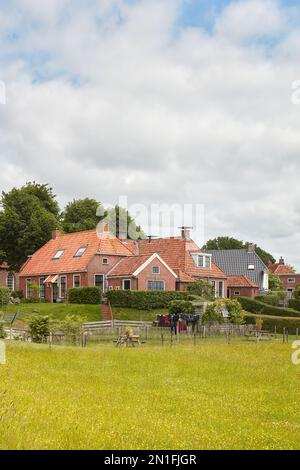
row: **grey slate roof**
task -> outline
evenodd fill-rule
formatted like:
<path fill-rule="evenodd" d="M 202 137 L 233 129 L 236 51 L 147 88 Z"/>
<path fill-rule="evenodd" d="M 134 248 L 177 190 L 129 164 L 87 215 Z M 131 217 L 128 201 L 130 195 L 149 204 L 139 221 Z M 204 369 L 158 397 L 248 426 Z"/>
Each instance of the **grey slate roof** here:
<path fill-rule="evenodd" d="M 264 273 L 268 273 L 268 269 L 256 252 L 245 249 L 236 249 L 234 250 L 207 250 L 207 254 L 212 254 L 212 259 L 223 272 L 229 275 L 244 275 L 259 285 L 260 289 L 263 289 L 263 285 Z M 247 269 L 249 265 L 254 265 L 255 269 L 251 270 Z"/>

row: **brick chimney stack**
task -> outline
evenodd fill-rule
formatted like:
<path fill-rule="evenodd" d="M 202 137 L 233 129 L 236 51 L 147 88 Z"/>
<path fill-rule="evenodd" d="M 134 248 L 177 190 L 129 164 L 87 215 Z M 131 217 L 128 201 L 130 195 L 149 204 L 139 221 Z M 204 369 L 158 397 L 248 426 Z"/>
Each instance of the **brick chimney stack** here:
<path fill-rule="evenodd" d="M 61 236 L 61 232 L 57 229 L 53 231 L 52 232 L 52 240 L 56 240 L 57 239 Z"/>
<path fill-rule="evenodd" d="M 191 227 L 180 227 L 181 231 L 181 238 L 184 240 L 189 240 L 190 238 L 190 233 Z"/>
<path fill-rule="evenodd" d="M 252 243 L 248 245 L 248 252 L 250 253 L 254 253 L 256 249 L 256 245 Z"/>
<path fill-rule="evenodd" d="M 279 264 L 281 265 L 285 265 L 285 261 L 283 257 L 281 256 L 279 260 Z"/>

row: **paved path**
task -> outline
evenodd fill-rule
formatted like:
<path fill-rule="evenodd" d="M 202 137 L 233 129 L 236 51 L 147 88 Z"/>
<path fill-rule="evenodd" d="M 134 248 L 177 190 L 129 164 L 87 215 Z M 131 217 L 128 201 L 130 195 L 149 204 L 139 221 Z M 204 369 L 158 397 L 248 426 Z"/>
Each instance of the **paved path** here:
<path fill-rule="evenodd" d="M 107 304 L 102 304 L 103 321 L 112 321 L 112 316 L 110 306 Z"/>

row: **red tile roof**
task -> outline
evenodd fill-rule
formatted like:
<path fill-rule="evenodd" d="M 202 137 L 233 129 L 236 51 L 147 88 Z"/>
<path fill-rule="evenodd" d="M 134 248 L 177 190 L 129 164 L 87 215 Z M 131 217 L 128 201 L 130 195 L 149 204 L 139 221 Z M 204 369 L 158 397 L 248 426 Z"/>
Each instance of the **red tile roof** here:
<path fill-rule="evenodd" d="M 8 270 L 9 268 L 9 267 L 7 263 L 2 263 L 4 264 L 0 264 L 0 269 L 3 269 Z"/>
<path fill-rule="evenodd" d="M 55 240 L 51 240 L 40 249 L 36 253 L 30 257 L 21 269 L 20 276 L 29 276 L 50 274 L 59 273 L 82 272 L 86 271 L 89 263 L 94 255 L 97 253 L 108 255 L 119 255 L 130 256 L 132 253 L 120 240 L 110 234 L 100 239 L 95 230 L 91 230 L 69 234 L 60 234 Z M 76 253 L 81 247 L 86 247 L 86 252 L 80 257 L 74 257 Z M 60 258 L 56 260 L 52 259 L 58 250 L 65 250 Z"/>
<path fill-rule="evenodd" d="M 129 276 L 131 275 L 141 266 L 148 260 L 150 256 L 146 255 L 140 255 L 136 256 L 130 256 L 123 259 L 114 267 L 112 269 L 108 274 L 108 276 L 112 276 L 112 277 L 116 276 L 120 277 L 125 276 Z"/>
<path fill-rule="evenodd" d="M 186 240 L 179 237 L 173 238 L 165 238 L 155 239 L 150 242 L 147 240 L 141 240 L 139 243 L 139 254 L 146 254 L 150 255 L 157 252 L 162 258 L 176 274 L 180 270 L 186 276 L 194 276 L 212 278 L 219 278 L 226 279 L 227 277 L 217 266 L 213 261 L 211 269 L 205 268 L 199 268 L 195 263 L 191 254 L 201 252 L 200 248 L 191 240 Z"/>
<path fill-rule="evenodd" d="M 269 268 L 272 273 L 279 275 L 286 275 L 295 274 L 295 272 L 293 268 L 287 265 L 279 263 L 274 263 L 276 264 L 269 265 Z"/>
<path fill-rule="evenodd" d="M 228 277 L 228 287 L 239 287 L 254 288 L 258 288 L 260 287 L 246 276 L 242 275 L 236 276 L 231 275 L 229 276 Z"/>

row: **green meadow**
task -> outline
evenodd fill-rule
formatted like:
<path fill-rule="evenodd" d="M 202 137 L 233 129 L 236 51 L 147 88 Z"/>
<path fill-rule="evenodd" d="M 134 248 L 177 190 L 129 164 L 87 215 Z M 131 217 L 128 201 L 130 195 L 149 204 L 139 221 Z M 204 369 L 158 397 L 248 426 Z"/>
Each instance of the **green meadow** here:
<path fill-rule="evenodd" d="M 300 367 L 291 364 L 292 345 L 276 342 L 254 343 L 236 339 L 231 345 L 211 340 L 200 340 L 197 346 L 190 344 L 161 345 L 148 343 L 140 348 L 130 349 L 117 349 L 110 343 L 90 346 L 85 349 L 61 346 L 56 346 L 50 351 L 47 345 L 33 345 L 22 343 L 7 343 L 7 364 L 0 366 L 0 449 L 300 449 Z"/>

